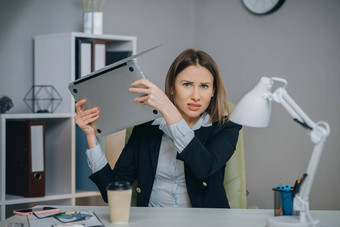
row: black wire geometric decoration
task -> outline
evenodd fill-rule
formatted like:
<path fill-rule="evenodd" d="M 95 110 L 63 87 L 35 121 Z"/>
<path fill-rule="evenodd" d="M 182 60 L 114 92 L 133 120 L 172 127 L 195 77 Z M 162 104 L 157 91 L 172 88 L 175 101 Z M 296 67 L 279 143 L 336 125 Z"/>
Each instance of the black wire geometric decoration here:
<path fill-rule="evenodd" d="M 59 94 L 55 88 L 51 85 L 33 85 L 29 91 L 27 93 L 24 98 L 24 101 L 29 108 L 33 113 L 53 113 L 60 104 L 62 100 L 61 96 Z"/>

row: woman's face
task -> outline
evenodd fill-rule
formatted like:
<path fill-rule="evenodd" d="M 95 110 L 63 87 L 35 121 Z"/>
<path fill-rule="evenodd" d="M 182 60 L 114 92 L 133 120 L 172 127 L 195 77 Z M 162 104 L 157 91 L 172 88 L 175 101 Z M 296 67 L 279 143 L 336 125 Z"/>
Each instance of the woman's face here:
<path fill-rule="evenodd" d="M 211 98 L 211 97 L 214 92 L 213 84 L 214 80 L 213 76 L 207 68 L 200 66 L 193 65 L 186 68 L 176 76 L 175 83 L 173 94 L 174 94 L 174 101 L 177 108 L 184 119 L 188 124 L 191 127 L 196 123 L 202 113 L 208 108 Z"/>

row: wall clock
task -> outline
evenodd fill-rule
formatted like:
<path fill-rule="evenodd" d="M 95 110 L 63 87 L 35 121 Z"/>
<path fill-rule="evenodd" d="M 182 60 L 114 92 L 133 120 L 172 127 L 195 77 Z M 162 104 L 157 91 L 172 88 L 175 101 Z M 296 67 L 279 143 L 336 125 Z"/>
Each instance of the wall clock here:
<path fill-rule="evenodd" d="M 241 0 L 244 6 L 251 12 L 257 15 L 264 15 L 272 13 L 279 9 L 285 1 L 286 0 Z"/>

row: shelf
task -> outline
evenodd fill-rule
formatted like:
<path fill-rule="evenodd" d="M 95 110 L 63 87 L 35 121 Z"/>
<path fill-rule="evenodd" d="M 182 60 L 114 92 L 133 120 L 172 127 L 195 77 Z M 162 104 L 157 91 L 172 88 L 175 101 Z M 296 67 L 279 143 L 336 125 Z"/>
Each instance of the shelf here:
<path fill-rule="evenodd" d="M 100 196 L 101 194 L 100 192 L 94 191 L 77 191 L 77 192 L 74 197 L 76 198 L 89 197 L 96 196 Z"/>
<path fill-rule="evenodd" d="M 0 117 L 4 119 L 40 119 L 57 118 L 67 118 L 74 117 L 75 114 L 73 113 L 16 113 L 12 114 L 0 114 Z"/>
<path fill-rule="evenodd" d="M 96 196 L 101 196 L 100 192 L 94 191 L 77 191 L 77 193 L 73 194 L 72 193 L 68 194 L 64 194 L 48 195 L 44 197 L 25 197 L 7 194 L 6 195 L 6 200 L 1 203 L 3 205 L 19 204 L 23 203 L 40 202 L 46 201 L 59 200 L 75 198 L 91 197 Z"/>
<path fill-rule="evenodd" d="M 20 204 L 25 203 L 39 202 L 57 200 L 70 199 L 74 197 L 73 194 L 65 194 L 51 195 L 43 197 L 24 197 L 20 196 L 10 195 L 7 194 L 6 197 L 6 201 L 3 202 L 4 205 Z"/>
<path fill-rule="evenodd" d="M 1 201 L 6 201 L 7 199 L 14 200 L 10 203 L 19 203 L 23 201 L 34 201 L 34 198 L 28 198 L 5 195 L 6 171 L 6 145 L 6 131 L 7 123 L 11 121 L 32 120 L 38 119 L 45 121 L 45 186 L 46 198 L 52 196 L 52 199 L 56 195 L 72 194 L 73 190 L 74 174 L 74 128 L 75 128 L 73 114 L 68 113 L 62 114 L 36 114 L 28 113 L 30 114 L 23 113 L 25 114 L 5 114 L 1 115 L 1 120 L 0 125 L 2 129 L 0 132 L 1 138 L 0 137 L 1 145 L 1 183 L 0 181 L 1 191 L 0 195 Z M 15 199 L 19 199 L 19 201 L 15 202 Z"/>
<path fill-rule="evenodd" d="M 100 39 L 109 41 L 114 42 L 125 41 L 132 42 L 135 46 L 136 44 L 137 37 L 135 36 L 122 35 L 102 34 L 93 34 L 78 32 L 72 32 L 70 33 L 64 33 L 50 34 L 40 35 L 35 37 L 35 39 L 39 39 L 43 38 L 52 39 L 56 37 L 58 38 L 69 37 L 81 38 L 96 39 Z"/>

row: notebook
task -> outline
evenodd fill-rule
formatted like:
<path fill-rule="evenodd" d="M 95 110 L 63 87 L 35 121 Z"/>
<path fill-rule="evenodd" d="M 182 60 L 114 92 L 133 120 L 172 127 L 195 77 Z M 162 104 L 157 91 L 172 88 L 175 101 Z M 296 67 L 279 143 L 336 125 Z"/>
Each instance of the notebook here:
<path fill-rule="evenodd" d="M 99 119 L 92 123 L 96 132 L 96 136 L 101 137 L 124 129 L 136 125 L 161 117 L 161 114 L 156 110 L 148 106 L 143 106 L 133 100 L 142 94 L 128 92 L 132 82 L 145 77 L 137 62 L 137 57 L 159 47 L 159 45 L 138 54 L 124 59 L 95 71 L 70 83 L 68 88 L 76 102 L 82 99 L 86 99 L 87 101 L 82 108 L 86 109 L 96 107 L 98 107 L 100 111 Z M 148 79 L 152 81 L 152 78 L 148 76 Z"/>

